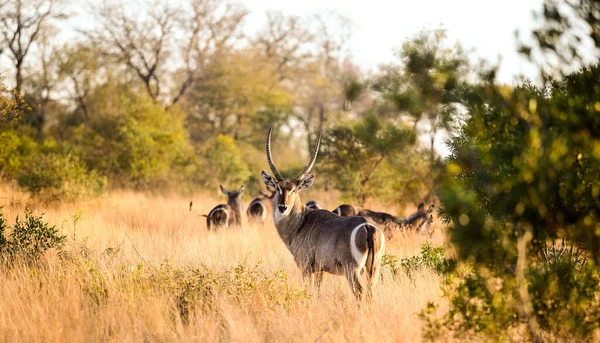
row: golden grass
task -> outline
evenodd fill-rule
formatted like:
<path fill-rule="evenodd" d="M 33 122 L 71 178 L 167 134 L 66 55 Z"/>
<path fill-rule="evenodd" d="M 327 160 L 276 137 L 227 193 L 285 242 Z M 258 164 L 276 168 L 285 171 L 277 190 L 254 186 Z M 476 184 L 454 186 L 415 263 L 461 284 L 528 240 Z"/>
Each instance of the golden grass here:
<path fill-rule="evenodd" d="M 417 315 L 429 301 L 441 301 L 440 276 L 428 270 L 418 271 L 412 279 L 402 276 L 394 278 L 388 272 L 378 285 L 374 299 L 369 303 L 356 304 L 343 277 L 327 276 L 319 295 L 309 288 L 307 297 L 301 292 L 305 288 L 298 268 L 273 227 L 255 228 L 246 226 L 228 231 L 215 233 L 206 231 L 204 217 L 198 216 L 224 200 L 202 195 L 195 196 L 193 210 L 189 211 L 189 199 L 171 195 L 160 196 L 129 192 L 113 192 L 101 198 L 74 204 L 33 205 L 34 214 L 45 213 L 44 218 L 69 237 L 65 247 L 67 258 L 51 253 L 36 267 L 21 265 L 0 269 L 0 341 L 62 342 L 81 341 L 231 341 L 235 342 L 302 341 L 338 342 L 343 341 L 390 342 L 417 342 L 422 338 L 422 322 Z M 229 275 L 237 265 L 254 266 L 268 276 L 282 269 L 287 276 L 282 285 L 269 281 L 253 290 L 228 295 L 227 291 L 240 285 L 222 288 L 223 293 L 213 294 L 214 301 L 206 309 L 194 311 L 187 323 L 183 319 L 167 273 L 164 279 L 156 278 L 166 260 L 174 270 L 189 270 L 199 268 Z M 415 235 L 403 235 L 386 244 L 386 252 L 402 257 L 415 256 L 428 238 Z M 24 210 L 26 199 L 3 187 L 0 203 L 10 224 Z M 286 300 L 279 292 L 288 288 L 298 297 Z M 443 245 L 443 235 L 438 233 L 432 239 L 434 245 Z M 245 205 L 252 199 L 245 195 Z M 82 219 L 73 221 L 79 213 Z"/>

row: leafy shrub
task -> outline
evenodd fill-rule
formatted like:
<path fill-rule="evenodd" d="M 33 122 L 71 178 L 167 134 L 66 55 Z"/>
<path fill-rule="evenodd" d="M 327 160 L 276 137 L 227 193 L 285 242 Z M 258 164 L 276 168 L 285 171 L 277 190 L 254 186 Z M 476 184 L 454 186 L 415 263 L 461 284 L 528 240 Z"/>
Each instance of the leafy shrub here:
<path fill-rule="evenodd" d="M 85 197 L 93 196 L 102 193 L 106 185 L 106 179 L 100 176 L 94 171 L 88 171 L 86 166 L 77 158 L 70 155 L 65 155 L 50 152 L 52 153 L 36 153 L 27 157 L 19 171 L 18 176 L 18 182 L 19 186 L 25 189 L 37 197 L 46 200 L 64 200 L 69 201 Z"/>
<path fill-rule="evenodd" d="M 439 191 L 443 217 L 451 224 L 448 232 L 459 259 L 474 271 L 456 281 L 446 293 L 450 306 L 443 319 L 431 327 L 453 331 L 457 337 L 513 339 L 583 341 L 593 339 L 598 331 L 600 296 L 600 233 L 597 220 L 600 216 L 600 115 L 600 88 L 597 81 L 600 76 L 600 65 L 594 65 L 574 73 L 544 89 L 527 83 L 508 92 L 493 85 L 483 85 L 480 91 L 482 98 L 468 107 L 470 116 L 460 133 L 448 142 L 452 152 L 448 159 L 447 170 Z M 582 248 L 549 256 L 544 246 L 562 238 L 567 245 Z"/>
<path fill-rule="evenodd" d="M 236 185 L 235 188 L 247 183 L 251 175 L 248 165 L 245 161 L 245 157 L 237 146 L 233 138 L 226 135 L 218 135 L 209 145 L 202 154 L 204 158 L 202 167 L 206 178 L 204 182 L 206 186 L 213 186 L 219 183 L 226 185 Z"/>
<path fill-rule="evenodd" d="M 444 275 L 450 273 L 456 269 L 456 261 L 453 259 L 445 258 L 445 251 L 443 247 L 434 247 L 429 243 L 424 243 L 421 248 L 421 254 L 407 258 L 403 258 L 399 260 L 396 256 L 389 254 L 385 254 L 382 258 L 382 267 L 390 270 L 392 275 L 396 276 L 402 270 L 407 276 L 412 277 L 416 271 L 426 268 L 430 269 L 441 275 Z"/>
<path fill-rule="evenodd" d="M 0 163 L 0 177 L 7 179 L 16 179 L 27 157 L 36 152 L 39 148 L 37 143 L 27 135 L 13 130 L 8 130 L 0 132 L 0 161 L 4 161 Z"/>
<path fill-rule="evenodd" d="M 234 303 L 241 304 L 248 302 L 248 298 L 257 297 L 268 300 L 263 303 L 266 308 L 253 308 L 254 311 L 272 310 L 278 307 L 289 309 L 302 305 L 309 294 L 304 290 L 300 290 L 288 284 L 286 273 L 280 270 L 273 273 L 267 273 L 259 268 L 259 264 L 250 267 L 245 261 L 231 268 L 220 271 L 213 270 L 205 266 L 195 269 L 181 269 L 175 268 L 168 263 L 164 263 L 158 268 L 154 269 L 148 274 L 139 274 L 135 282 L 139 285 L 148 285 L 154 289 L 162 289 L 174 297 L 182 320 L 186 322 L 191 319 L 194 312 L 199 311 L 219 312 L 217 299 L 223 298 Z"/>
<path fill-rule="evenodd" d="M 28 205 L 25 211 L 25 219 L 21 220 L 17 217 L 15 223 L 12 227 L 8 226 L 2 212 L 0 210 L 0 255 L 6 259 L 11 260 L 15 258 L 22 258 L 26 261 L 33 262 L 43 255 L 47 250 L 52 249 L 61 250 L 67 236 L 60 235 L 55 226 L 50 226 L 44 221 L 42 216 L 34 216 Z"/>
<path fill-rule="evenodd" d="M 88 110 L 91 115 L 81 118 L 64 118 L 60 125 L 67 126 L 59 130 L 64 132 L 65 145 L 72 154 L 79 157 L 89 168 L 108 178 L 113 185 L 141 188 L 162 184 L 183 173 L 183 169 L 195 159 L 188 139 L 188 135 L 183 125 L 183 116 L 176 112 L 168 112 L 160 105 L 147 96 L 138 93 L 124 85 L 107 84 L 98 88 L 90 96 Z"/>
<path fill-rule="evenodd" d="M 398 201 L 398 191 L 391 186 L 399 177 L 403 169 L 394 169 L 390 163 L 395 159 L 400 159 L 406 164 L 403 154 L 415 141 L 415 134 L 406 127 L 397 125 L 391 121 L 384 120 L 374 115 L 366 115 L 365 117 L 350 124 L 339 125 L 328 130 L 323 137 L 322 155 L 323 165 L 322 170 L 329 175 L 336 189 L 342 191 L 345 199 L 349 201 L 364 204 L 367 198 L 376 197 Z M 402 184 L 400 188 L 407 185 Z"/>

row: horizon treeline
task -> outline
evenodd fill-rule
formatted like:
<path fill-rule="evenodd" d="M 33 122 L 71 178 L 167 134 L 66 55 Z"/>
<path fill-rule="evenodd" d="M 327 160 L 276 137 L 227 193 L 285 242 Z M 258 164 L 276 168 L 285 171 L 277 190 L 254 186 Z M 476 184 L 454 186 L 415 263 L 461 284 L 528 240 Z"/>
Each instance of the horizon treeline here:
<path fill-rule="evenodd" d="M 17 182 L 20 187 L 44 200 L 71 200 L 97 195 L 110 188 L 153 190 L 172 189 L 184 193 L 231 184 L 244 184 L 255 194 L 262 188 L 258 175 L 265 168 L 264 141 L 267 128 L 274 125 L 275 156 L 284 173 L 293 173 L 302 167 L 320 129 L 324 132 L 324 145 L 316 167 L 318 189 L 338 189 L 346 201 L 363 204 L 375 198 L 399 205 L 433 199 L 433 168 L 442 161 L 435 148 L 440 131 L 452 132 L 460 122 L 460 101 L 474 72 L 460 46 L 448 46 L 443 31 L 424 31 L 402 45 L 395 61 L 368 75 L 350 59 L 346 48 L 354 26 L 348 18 L 333 12 L 302 17 L 269 11 L 263 26 L 255 35 L 245 34 L 246 8 L 220 0 L 184 0 L 176 4 L 151 0 L 127 4 L 121 1 L 89 2 L 85 7 L 86 29 L 68 33 L 74 37 L 63 44 L 57 38 L 74 13 L 73 4 L 63 0 L 8 0 L 0 8 L 0 57 L 6 67 L 1 74 L 3 105 L 0 157 L 0 179 Z M 432 137 L 428 144 L 418 144 L 418 137 Z"/>

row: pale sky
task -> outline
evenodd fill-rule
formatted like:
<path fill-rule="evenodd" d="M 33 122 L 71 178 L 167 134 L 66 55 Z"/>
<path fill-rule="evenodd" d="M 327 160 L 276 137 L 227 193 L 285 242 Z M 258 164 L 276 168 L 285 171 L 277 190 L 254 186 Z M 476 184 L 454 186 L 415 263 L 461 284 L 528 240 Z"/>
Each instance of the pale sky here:
<path fill-rule="evenodd" d="M 507 0 L 501 1 L 479 0 L 420 0 L 415 1 L 397 0 L 372 0 L 368 1 L 342 0 L 319 1 L 315 0 L 296 1 L 284 0 L 245 0 L 240 2 L 251 10 L 252 14 L 248 19 L 248 28 L 259 27 L 264 21 L 264 13 L 268 10 L 279 10 L 288 14 L 306 15 L 324 10 L 333 9 L 353 20 L 357 27 L 352 39 L 350 48 L 354 61 L 363 68 L 374 69 L 380 64 L 394 60 L 394 50 L 400 47 L 403 42 L 422 30 L 446 29 L 450 41 L 459 41 L 467 51 L 474 51 L 469 55 L 473 58 L 482 57 L 492 62 L 497 62 L 500 57 L 499 81 L 514 84 L 514 76 L 522 73 L 529 77 L 535 77 L 535 69 L 530 66 L 516 53 L 516 39 L 513 33 L 518 29 L 523 37 L 528 35 L 533 26 L 532 10 L 540 11 L 544 0 Z"/>
<path fill-rule="evenodd" d="M 380 64 L 394 61 L 394 51 L 401 47 L 402 43 L 420 31 L 425 30 L 446 29 L 449 42 L 459 42 L 474 61 L 481 57 L 496 64 L 500 59 L 499 81 L 511 84 L 516 84 L 514 77 L 519 74 L 534 78 L 537 69 L 530 66 L 517 54 L 515 33 L 517 29 L 526 37 L 534 26 L 532 12 L 542 10 L 543 0 L 506 0 L 502 1 L 480 0 L 371 0 L 367 1 L 349 0 L 229 0 L 247 7 L 251 13 L 246 19 L 245 28 L 247 33 L 252 34 L 258 31 L 264 25 L 266 18 L 265 13 L 270 10 L 277 10 L 287 14 L 306 16 L 323 11 L 334 10 L 351 19 L 356 27 L 350 42 L 350 52 L 354 61 L 364 69 L 374 71 Z M 88 15 L 83 9 L 88 2 L 99 2 L 103 0 L 85 0 L 71 2 L 76 13 L 63 28 L 62 36 L 73 29 L 82 29 L 90 24 Z"/>

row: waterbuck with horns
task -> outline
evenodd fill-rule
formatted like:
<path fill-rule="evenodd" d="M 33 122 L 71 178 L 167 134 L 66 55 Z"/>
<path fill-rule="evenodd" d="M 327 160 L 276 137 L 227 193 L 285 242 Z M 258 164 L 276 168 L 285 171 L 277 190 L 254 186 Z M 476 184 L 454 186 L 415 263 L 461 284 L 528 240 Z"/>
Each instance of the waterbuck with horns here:
<path fill-rule="evenodd" d="M 273 209 L 273 199 L 276 193 L 274 188 L 268 187 L 267 186 L 267 190 L 272 194 L 268 195 L 261 192 L 261 196 L 256 198 L 252 201 L 248 207 L 247 212 L 249 223 L 256 225 L 260 225 L 265 223 L 269 213 L 272 213 Z"/>
<path fill-rule="evenodd" d="M 207 217 L 207 226 L 208 230 L 220 228 L 228 228 L 232 226 L 241 226 L 241 215 L 243 208 L 241 197 L 244 191 L 244 186 L 241 186 L 238 191 L 228 191 L 220 185 L 221 192 L 228 197 L 227 204 L 220 204 L 213 208 L 206 217 Z"/>
<path fill-rule="evenodd" d="M 320 133 L 308 164 L 296 178 L 290 181 L 284 179 L 273 162 L 271 150 L 271 127 L 268 133 L 266 143 L 266 155 L 268 164 L 274 176 L 263 170 L 261 175 L 263 182 L 268 186 L 275 187 L 277 191 L 274 200 L 274 222 L 279 235 L 292 254 L 295 261 L 302 271 L 303 278 L 316 282 L 317 289 L 320 286 L 324 272 L 345 276 L 356 298 L 361 299 L 362 287 L 358 276 L 366 269 L 369 288 L 369 295 L 371 295 L 379 272 L 385 241 L 383 232 L 363 217 L 340 217 L 327 210 L 313 210 L 304 206 L 300 198 L 299 192 L 308 189 L 314 181 L 314 177 L 310 172 L 316 160 L 320 144 L 321 137 Z"/>
<path fill-rule="evenodd" d="M 418 232 L 418 233 L 426 231 L 431 235 L 430 229 L 433 218 L 432 213 L 435 207 L 433 204 L 426 211 L 423 203 L 420 203 L 418 207 L 417 212 L 405 218 L 399 218 L 384 212 L 378 212 L 352 205 L 346 204 L 340 205 L 331 212 L 343 217 L 352 216 L 363 216 L 384 229 L 385 234 L 388 239 L 392 238 L 394 232 L 405 230 Z"/>

